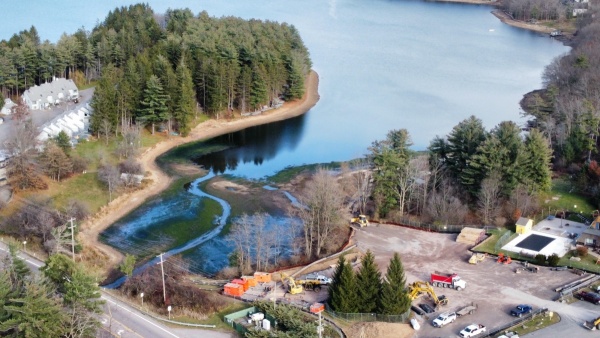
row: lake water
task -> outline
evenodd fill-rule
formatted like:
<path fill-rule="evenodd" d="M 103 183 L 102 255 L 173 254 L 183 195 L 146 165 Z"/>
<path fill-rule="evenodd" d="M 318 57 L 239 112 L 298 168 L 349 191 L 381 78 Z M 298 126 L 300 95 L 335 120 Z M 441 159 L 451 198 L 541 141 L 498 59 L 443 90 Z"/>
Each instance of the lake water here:
<path fill-rule="evenodd" d="M 371 142 L 384 138 L 389 130 L 405 128 L 410 132 L 416 150 L 425 149 L 434 136 L 447 134 L 457 123 L 471 115 L 480 117 L 488 129 L 505 120 L 513 120 L 521 123 L 519 101 L 525 93 L 541 87 L 541 78 L 544 67 L 569 49 L 551 38 L 503 24 L 490 13 L 493 7 L 405 0 L 328 0 L 277 1 L 271 0 L 243 0 L 163 1 L 146 1 L 157 12 L 163 12 L 168 8 L 190 8 L 195 14 L 205 9 L 212 16 L 228 15 L 288 22 L 297 27 L 311 54 L 315 69 L 320 75 L 320 101 L 308 114 L 294 119 L 225 136 L 214 142 L 226 142 L 232 146 L 227 151 L 198 160 L 218 173 L 225 172 L 255 178 L 275 173 L 287 166 L 345 160 L 363 156 Z M 0 33 L 0 38 L 8 38 L 13 33 L 35 24 L 42 38 L 56 41 L 63 31 L 72 33 L 82 26 L 90 29 L 114 7 L 130 4 L 126 1 L 80 2 L 70 1 L 60 6 L 42 0 L 17 2 L 5 7 L 5 17 Z M 134 217 L 118 225 L 131 230 L 132 223 L 144 228 L 153 228 Z M 192 196 L 189 205 L 201 205 Z M 160 209 L 160 201 L 151 201 Z"/>

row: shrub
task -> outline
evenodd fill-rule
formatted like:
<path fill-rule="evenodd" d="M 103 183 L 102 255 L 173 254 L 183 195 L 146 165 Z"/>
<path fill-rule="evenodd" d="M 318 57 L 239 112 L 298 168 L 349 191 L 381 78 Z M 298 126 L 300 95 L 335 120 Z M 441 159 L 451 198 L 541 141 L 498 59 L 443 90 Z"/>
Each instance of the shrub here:
<path fill-rule="evenodd" d="M 548 264 L 551 266 L 557 266 L 560 259 L 560 257 L 555 253 L 548 258 Z"/>
<path fill-rule="evenodd" d="M 546 265 L 547 257 L 546 255 L 541 254 L 537 254 L 534 259 L 535 259 L 536 264 L 541 265 Z"/>
<path fill-rule="evenodd" d="M 575 251 L 576 256 L 581 257 L 586 257 L 588 253 L 588 248 L 584 246 L 578 246 Z"/>

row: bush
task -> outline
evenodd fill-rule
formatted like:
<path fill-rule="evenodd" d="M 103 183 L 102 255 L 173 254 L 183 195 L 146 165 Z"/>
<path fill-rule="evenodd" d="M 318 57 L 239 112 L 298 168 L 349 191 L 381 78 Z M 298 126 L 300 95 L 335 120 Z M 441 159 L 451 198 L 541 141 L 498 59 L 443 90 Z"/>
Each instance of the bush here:
<path fill-rule="evenodd" d="M 588 248 L 584 246 L 578 246 L 575 251 L 575 255 L 582 258 L 587 256 L 588 252 Z"/>
<path fill-rule="evenodd" d="M 537 254 L 534 259 L 535 259 L 536 264 L 541 265 L 546 265 L 546 263 L 547 259 L 548 259 L 546 255 L 541 254 Z"/>
<path fill-rule="evenodd" d="M 548 263 L 549 265 L 554 267 L 557 266 L 559 261 L 560 261 L 560 257 L 555 253 L 548 258 Z"/>

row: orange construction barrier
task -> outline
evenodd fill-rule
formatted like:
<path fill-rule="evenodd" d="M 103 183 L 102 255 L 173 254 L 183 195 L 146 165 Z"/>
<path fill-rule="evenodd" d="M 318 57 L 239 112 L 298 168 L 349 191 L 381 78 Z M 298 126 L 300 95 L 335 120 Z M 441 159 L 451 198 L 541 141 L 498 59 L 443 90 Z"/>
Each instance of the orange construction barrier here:
<path fill-rule="evenodd" d="M 248 283 L 249 287 L 253 287 L 257 285 L 257 280 L 252 276 L 241 276 L 242 280 L 246 280 Z"/>
<path fill-rule="evenodd" d="M 501 251 L 498 255 L 497 263 L 500 263 L 504 261 L 504 255 Z"/>

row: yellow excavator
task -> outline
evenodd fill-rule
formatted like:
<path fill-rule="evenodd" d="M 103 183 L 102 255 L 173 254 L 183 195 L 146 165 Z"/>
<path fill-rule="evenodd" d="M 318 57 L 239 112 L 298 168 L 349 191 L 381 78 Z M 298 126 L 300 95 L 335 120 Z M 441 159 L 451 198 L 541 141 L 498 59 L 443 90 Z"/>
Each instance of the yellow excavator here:
<path fill-rule="evenodd" d="M 364 227 L 369 226 L 369 222 L 366 215 L 358 215 L 360 216 L 351 218 L 350 223 L 359 225 L 360 227 Z"/>
<path fill-rule="evenodd" d="M 293 277 L 290 276 L 284 273 L 280 273 L 282 281 L 283 282 L 287 280 L 288 284 L 288 292 L 293 295 L 298 294 L 303 292 L 304 290 L 302 285 L 297 285 Z"/>
<path fill-rule="evenodd" d="M 433 288 L 428 282 L 420 281 L 416 281 L 408 286 L 409 297 L 412 301 L 418 298 L 421 294 L 425 293 L 430 295 L 434 302 L 436 306 L 442 306 L 448 304 L 448 299 L 443 295 L 438 297 L 435 293 Z"/>
<path fill-rule="evenodd" d="M 596 329 L 600 330 L 600 317 L 597 318 L 591 321 L 585 321 L 583 325 L 585 327 L 591 330 L 596 330 Z"/>

